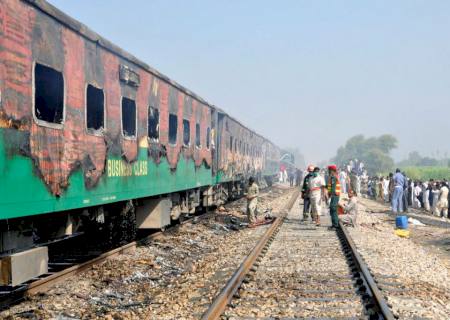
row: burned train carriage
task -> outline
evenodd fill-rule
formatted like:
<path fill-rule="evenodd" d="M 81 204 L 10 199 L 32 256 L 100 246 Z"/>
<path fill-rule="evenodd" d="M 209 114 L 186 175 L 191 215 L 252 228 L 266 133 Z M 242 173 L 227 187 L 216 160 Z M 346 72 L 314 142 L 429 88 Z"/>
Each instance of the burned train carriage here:
<path fill-rule="evenodd" d="M 192 213 L 199 207 L 211 206 L 241 191 L 242 182 L 250 175 L 268 178 L 277 172 L 278 148 L 225 113 L 104 39 L 42 0 L 0 0 L 0 95 L 0 253 L 19 251 L 45 241 L 74 233 L 89 224 L 102 224 L 111 221 L 123 227 L 122 219 L 131 221 L 129 233 L 132 238 L 135 224 L 139 228 L 162 228 L 182 214 Z"/>

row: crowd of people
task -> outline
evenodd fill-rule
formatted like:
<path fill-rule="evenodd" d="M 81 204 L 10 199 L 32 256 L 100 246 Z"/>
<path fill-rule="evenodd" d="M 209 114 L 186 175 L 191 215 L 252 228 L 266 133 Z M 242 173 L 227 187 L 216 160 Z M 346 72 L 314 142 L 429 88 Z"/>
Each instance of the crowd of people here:
<path fill-rule="evenodd" d="M 295 186 L 299 186 L 301 184 L 302 176 L 303 174 L 301 170 L 296 168 L 286 168 L 286 167 L 282 165 L 279 172 L 278 177 L 279 183 L 289 183 L 291 187 Z"/>
<path fill-rule="evenodd" d="M 340 206 L 347 215 L 342 220 L 344 224 L 356 225 L 357 203 L 355 195 L 352 190 L 349 193 L 350 202 L 344 206 L 340 203 L 342 190 L 337 165 L 329 165 L 327 172 L 317 167 L 310 165 L 305 174 L 302 185 L 303 213 L 303 222 L 307 222 L 310 215 L 312 222 L 319 226 L 321 225 L 320 218 L 324 207 L 328 206 L 332 224 L 328 229 L 334 229 L 339 228 L 339 224 L 338 211 Z"/>
<path fill-rule="evenodd" d="M 303 203 L 303 221 L 307 221 L 311 217 L 312 222 L 319 226 L 323 209 L 328 208 L 332 219 L 332 228 L 338 228 L 339 224 L 337 210 L 342 209 L 341 221 L 346 225 L 356 226 L 358 213 L 358 195 L 391 204 L 391 210 L 396 213 L 407 212 L 409 208 L 422 208 L 438 217 L 450 219 L 448 212 L 450 199 L 449 182 L 445 179 L 439 180 L 419 181 L 408 178 L 406 174 L 399 169 L 387 176 L 377 176 L 369 177 L 363 162 L 353 159 L 346 165 L 339 169 L 334 165 L 330 165 L 327 170 L 310 165 L 305 172 L 298 170 L 280 170 L 279 181 L 301 187 Z M 341 201 L 341 194 L 349 195 L 347 202 Z M 250 222 L 254 222 L 254 216 L 250 215 Z"/>
<path fill-rule="evenodd" d="M 448 211 L 450 198 L 449 187 L 449 183 L 447 179 L 437 180 L 431 179 L 427 181 L 421 181 L 408 178 L 406 174 L 399 169 L 397 169 L 395 174 L 391 173 L 385 177 L 371 177 L 367 182 L 367 191 L 366 193 L 369 198 L 391 204 L 392 211 L 397 212 L 407 212 L 409 208 L 423 209 L 438 217 L 449 218 Z"/>

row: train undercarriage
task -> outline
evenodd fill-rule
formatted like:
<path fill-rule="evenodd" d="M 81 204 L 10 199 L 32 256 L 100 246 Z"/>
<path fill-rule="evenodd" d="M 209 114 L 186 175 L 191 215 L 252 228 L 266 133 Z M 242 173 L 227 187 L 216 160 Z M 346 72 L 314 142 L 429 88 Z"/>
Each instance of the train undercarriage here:
<path fill-rule="evenodd" d="M 93 250 L 102 251 L 114 248 L 133 241 L 137 238 L 139 232 L 147 233 L 152 230 L 162 230 L 171 225 L 179 223 L 190 216 L 204 212 L 212 208 L 243 196 L 245 191 L 244 179 L 216 185 L 152 197 L 130 200 L 76 210 L 33 216 L 25 218 L 0 221 L 0 266 L 11 274 L 0 277 L 0 285 L 16 285 L 47 272 L 47 268 L 30 269 L 28 275 L 22 271 L 20 281 L 13 278 L 14 268 L 23 268 L 29 259 L 40 261 L 42 265 L 48 263 L 50 248 L 55 247 L 64 248 L 64 243 L 77 237 L 84 240 L 79 243 Z M 260 185 L 265 188 L 269 183 L 264 179 L 260 179 Z M 17 254 L 23 258 L 17 260 L 14 266 L 14 258 Z M 37 251 L 36 248 L 47 249 Z"/>

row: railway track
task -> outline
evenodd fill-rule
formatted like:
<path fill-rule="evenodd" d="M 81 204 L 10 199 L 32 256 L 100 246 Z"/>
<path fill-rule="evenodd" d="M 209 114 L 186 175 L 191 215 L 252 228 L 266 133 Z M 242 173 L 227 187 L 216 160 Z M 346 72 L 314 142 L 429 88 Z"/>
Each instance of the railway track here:
<path fill-rule="evenodd" d="M 106 252 L 98 254 L 92 254 L 88 253 L 76 257 L 72 255 L 61 258 L 56 261 L 49 261 L 49 273 L 16 287 L 0 286 L 0 310 L 6 309 L 13 305 L 17 304 L 24 300 L 27 296 L 45 292 L 57 284 L 62 282 L 69 278 L 88 270 L 94 266 L 119 255 L 131 252 L 138 246 L 147 244 L 163 236 L 165 232 L 175 231 L 179 226 L 190 222 L 193 218 L 198 219 L 206 219 L 212 215 L 214 211 L 209 211 L 203 214 L 193 216 L 165 230 L 153 233 L 138 240 L 124 245 Z M 230 202 L 229 204 L 239 200 L 239 199 Z"/>
<path fill-rule="evenodd" d="M 16 287 L 0 287 L 0 310 L 3 310 L 22 301 L 28 296 L 44 292 L 55 285 L 68 279 L 91 268 L 95 265 L 99 264 L 118 255 L 133 251 L 138 246 L 149 242 L 156 239 L 162 235 L 164 231 L 160 231 L 152 234 L 141 239 L 100 254 L 85 255 L 74 258 L 66 257 L 63 262 L 49 262 L 49 273 Z"/>
<path fill-rule="evenodd" d="M 295 318 L 318 319 L 394 319 L 392 313 L 344 227 L 337 231 L 328 231 L 326 227 L 319 227 L 299 223 L 299 212 L 290 212 L 278 218 L 257 244 L 203 315 L 202 319 L 268 319 Z"/>

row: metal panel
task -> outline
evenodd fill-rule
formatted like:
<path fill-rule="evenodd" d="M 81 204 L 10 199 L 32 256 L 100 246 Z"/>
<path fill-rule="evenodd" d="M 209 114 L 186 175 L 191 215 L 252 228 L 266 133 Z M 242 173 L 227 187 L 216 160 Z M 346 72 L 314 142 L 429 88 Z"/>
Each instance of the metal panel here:
<path fill-rule="evenodd" d="M 9 285 L 16 286 L 29 280 L 39 276 L 48 272 L 48 247 L 39 247 L 1 258 L 1 264 L 0 285 Z"/>
<path fill-rule="evenodd" d="M 170 199 L 166 198 L 160 198 L 158 199 L 148 199 L 143 201 L 143 205 L 138 207 L 136 213 L 136 221 L 138 229 L 159 229 L 164 227 L 170 224 L 170 213 L 172 204 Z"/>

